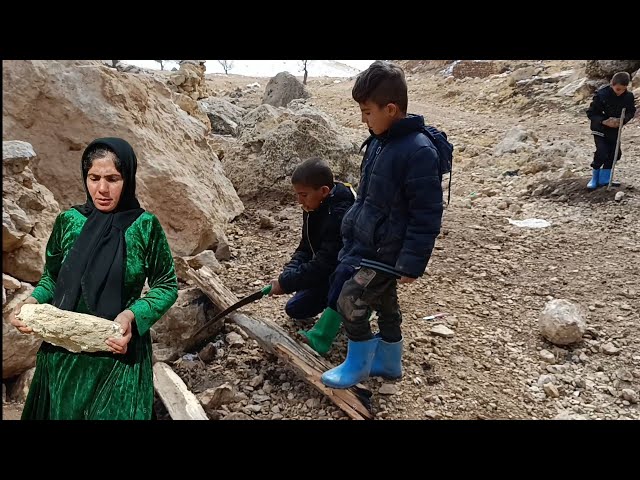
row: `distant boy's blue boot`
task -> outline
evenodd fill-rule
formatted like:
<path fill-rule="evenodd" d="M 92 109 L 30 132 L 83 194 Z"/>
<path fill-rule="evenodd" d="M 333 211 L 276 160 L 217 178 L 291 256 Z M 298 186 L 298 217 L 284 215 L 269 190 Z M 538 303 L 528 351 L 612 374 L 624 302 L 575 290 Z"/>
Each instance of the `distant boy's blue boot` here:
<path fill-rule="evenodd" d="M 376 351 L 376 348 L 380 340 L 377 336 L 370 340 L 357 342 L 350 340 L 348 342 L 347 356 L 344 362 L 340 365 L 322 374 L 321 379 L 323 384 L 331 388 L 344 389 L 349 388 L 364 380 L 369 377 L 371 368 Z"/>
<path fill-rule="evenodd" d="M 391 343 L 386 342 L 380 338 L 376 351 L 370 373 L 370 376 L 380 376 L 387 379 L 396 379 L 402 377 L 402 362 L 403 340 Z M 381 336 L 378 333 L 376 337 Z"/>
<path fill-rule="evenodd" d="M 587 187 L 590 191 L 596 189 L 599 185 L 600 173 L 600 169 L 592 169 L 592 177 L 590 181 L 588 182 Z"/>
<path fill-rule="evenodd" d="M 611 169 L 605 169 L 603 168 L 600 172 L 598 183 L 598 186 L 604 186 L 608 185 L 611 178 Z"/>

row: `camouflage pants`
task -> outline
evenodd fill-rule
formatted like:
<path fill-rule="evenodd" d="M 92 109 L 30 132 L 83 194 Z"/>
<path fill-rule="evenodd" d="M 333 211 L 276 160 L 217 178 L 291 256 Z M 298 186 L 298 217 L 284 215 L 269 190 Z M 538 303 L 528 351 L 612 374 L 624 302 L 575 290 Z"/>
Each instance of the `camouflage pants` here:
<path fill-rule="evenodd" d="M 373 311 L 378 312 L 378 323 L 381 338 L 388 342 L 396 342 L 402 339 L 400 326 L 402 321 L 397 295 L 397 279 L 393 276 L 362 267 L 350 280 L 345 282 L 337 302 L 338 310 L 344 318 L 344 326 L 348 338 L 353 341 L 365 341 L 373 338 L 369 320 Z"/>

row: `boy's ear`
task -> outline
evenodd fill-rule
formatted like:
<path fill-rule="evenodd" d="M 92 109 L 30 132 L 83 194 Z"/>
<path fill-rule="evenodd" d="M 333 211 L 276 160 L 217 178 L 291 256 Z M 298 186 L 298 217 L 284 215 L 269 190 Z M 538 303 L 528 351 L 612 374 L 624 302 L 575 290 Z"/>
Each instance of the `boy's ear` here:
<path fill-rule="evenodd" d="M 324 197 L 328 196 L 331 191 L 331 189 L 327 186 L 325 185 L 321 187 L 322 196 Z"/>
<path fill-rule="evenodd" d="M 399 110 L 398 106 L 394 103 L 388 103 L 385 107 L 389 116 L 394 117 L 396 116 Z"/>

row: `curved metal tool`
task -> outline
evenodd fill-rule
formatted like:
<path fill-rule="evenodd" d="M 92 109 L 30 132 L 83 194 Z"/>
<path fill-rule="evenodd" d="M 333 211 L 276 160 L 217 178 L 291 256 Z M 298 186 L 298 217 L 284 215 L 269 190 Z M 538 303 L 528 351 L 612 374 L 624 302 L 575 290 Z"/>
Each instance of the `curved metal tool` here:
<path fill-rule="evenodd" d="M 216 315 L 214 318 L 207 322 L 191 336 L 195 338 L 210 325 L 214 323 L 221 318 L 238 309 L 246 305 L 262 298 L 270 294 L 272 287 L 271 285 L 267 285 L 260 290 L 246 297 L 245 297 Z"/>

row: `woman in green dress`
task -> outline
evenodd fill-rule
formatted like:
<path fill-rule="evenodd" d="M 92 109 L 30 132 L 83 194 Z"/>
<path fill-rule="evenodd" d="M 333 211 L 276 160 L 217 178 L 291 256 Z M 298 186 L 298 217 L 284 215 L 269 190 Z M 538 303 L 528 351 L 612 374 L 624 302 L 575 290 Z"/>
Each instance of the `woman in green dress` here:
<path fill-rule="evenodd" d="M 60 309 L 90 314 L 120 323 L 124 333 L 122 339 L 107 339 L 110 352 L 77 353 L 43 342 L 36 359 L 36 369 L 21 419 L 152 419 L 154 397 L 150 328 L 173 304 L 177 298 L 178 287 L 172 255 L 164 232 L 156 216 L 142 209 L 135 196 L 137 160 L 130 143 L 118 138 L 102 138 L 94 141 L 87 147 L 82 156 L 82 171 L 87 198 L 85 204 L 75 206 L 57 216 L 46 250 L 46 265 L 41 279 L 26 303 L 50 303 Z M 23 333 L 33 332 L 15 317 L 23 304 L 19 304 L 12 313 L 11 323 Z M 140 298 L 146 279 L 150 288 L 146 295 Z"/>

